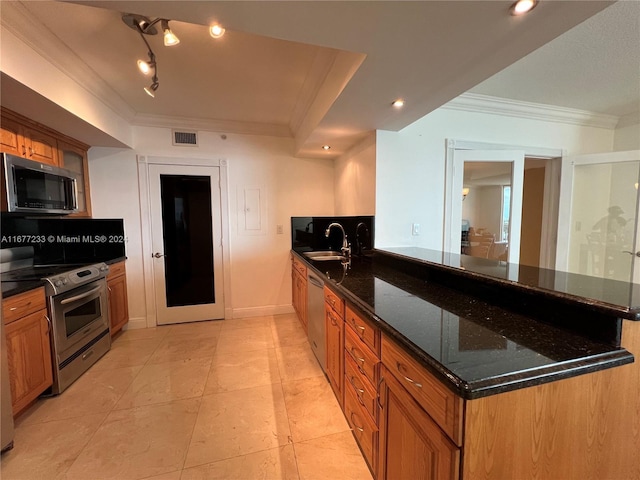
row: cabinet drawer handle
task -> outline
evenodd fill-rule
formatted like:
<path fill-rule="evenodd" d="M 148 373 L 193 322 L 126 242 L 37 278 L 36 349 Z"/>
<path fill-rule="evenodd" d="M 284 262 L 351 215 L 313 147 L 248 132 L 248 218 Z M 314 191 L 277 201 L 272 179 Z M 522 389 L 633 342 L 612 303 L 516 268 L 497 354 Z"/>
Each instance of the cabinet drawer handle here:
<path fill-rule="evenodd" d="M 361 354 L 361 352 L 356 348 L 355 347 L 351 347 L 351 352 L 353 356 L 354 356 L 356 360 L 364 365 L 365 361 L 366 361 L 365 358 L 360 357 L 355 353 L 357 352 Z"/>
<path fill-rule="evenodd" d="M 349 376 L 349 381 L 357 392 L 361 394 L 365 392 L 364 389 L 362 389 L 358 388 L 355 384 L 355 380 L 353 376 Z"/>
<path fill-rule="evenodd" d="M 365 327 L 364 326 L 360 326 L 356 324 L 357 325 L 355 325 L 357 329 L 361 330 L 363 332 L 365 331 Z"/>
<path fill-rule="evenodd" d="M 327 297 L 327 301 L 329 302 L 331 306 L 335 308 L 335 300 L 331 297 Z"/>
<path fill-rule="evenodd" d="M 327 312 L 328 315 L 331 321 L 332 325 L 337 326 L 339 326 L 338 325 L 335 319 L 331 313 L 329 312 Z"/>
<path fill-rule="evenodd" d="M 30 301 L 28 302 L 21 307 L 25 308 L 29 307 L 32 303 L 32 301 Z M 10 311 L 14 311 L 18 309 L 20 307 L 12 307 L 11 306 Z"/>
<path fill-rule="evenodd" d="M 411 383 L 415 386 L 419 388 L 422 388 L 422 384 L 417 382 L 410 378 L 405 375 L 406 369 L 406 367 L 402 364 L 400 362 L 396 362 L 397 364 L 397 368 L 398 370 L 405 380 Z M 402 371 L 404 370 L 405 372 Z"/>
<path fill-rule="evenodd" d="M 356 429 L 361 432 L 364 432 L 364 430 L 362 427 L 358 426 L 356 421 L 354 419 L 354 412 L 351 412 L 350 417 L 351 420 Z"/>

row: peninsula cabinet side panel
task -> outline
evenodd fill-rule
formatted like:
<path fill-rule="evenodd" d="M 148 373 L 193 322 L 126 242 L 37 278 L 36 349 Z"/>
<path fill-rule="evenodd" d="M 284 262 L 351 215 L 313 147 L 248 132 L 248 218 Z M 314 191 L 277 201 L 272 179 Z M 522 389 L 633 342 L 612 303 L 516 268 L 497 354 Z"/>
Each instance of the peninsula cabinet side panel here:
<path fill-rule="evenodd" d="M 635 363 L 555 382 L 496 395 L 466 402 L 465 421 L 465 441 L 462 478 L 466 480 L 497 480 L 525 478 L 529 480 L 567 480 L 640 479 L 639 407 L 640 373 L 637 359 Z"/>

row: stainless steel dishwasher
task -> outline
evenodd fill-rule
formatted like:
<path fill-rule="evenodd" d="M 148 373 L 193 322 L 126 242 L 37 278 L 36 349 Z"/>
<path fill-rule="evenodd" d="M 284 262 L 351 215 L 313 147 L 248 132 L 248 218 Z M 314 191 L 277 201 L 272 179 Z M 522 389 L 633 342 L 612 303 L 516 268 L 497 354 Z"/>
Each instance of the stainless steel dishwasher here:
<path fill-rule="evenodd" d="M 314 353 L 320 364 L 323 371 L 326 371 L 326 349 L 324 309 L 324 295 L 323 291 L 324 283 L 322 279 L 308 269 L 307 278 L 307 290 L 308 294 L 307 301 L 308 338 Z"/>

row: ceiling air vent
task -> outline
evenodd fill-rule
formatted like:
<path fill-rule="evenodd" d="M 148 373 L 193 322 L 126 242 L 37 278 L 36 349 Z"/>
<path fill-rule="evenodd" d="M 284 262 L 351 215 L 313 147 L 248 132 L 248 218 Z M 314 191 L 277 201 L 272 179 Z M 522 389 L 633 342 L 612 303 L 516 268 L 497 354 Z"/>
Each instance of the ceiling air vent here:
<path fill-rule="evenodd" d="M 173 145 L 180 146 L 197 146 L 197 133 L 195 132 L 172 130 L 172 135 Z"/>

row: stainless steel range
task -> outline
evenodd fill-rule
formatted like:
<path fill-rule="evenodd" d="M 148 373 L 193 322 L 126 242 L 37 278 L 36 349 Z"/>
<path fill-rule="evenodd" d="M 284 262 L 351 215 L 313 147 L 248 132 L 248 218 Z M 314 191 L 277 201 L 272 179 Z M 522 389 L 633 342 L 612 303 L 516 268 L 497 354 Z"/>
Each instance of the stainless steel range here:
<path fill-rule="evenodd" d="M 110 336 L 106 276 L 110 268 L 102 262 L 91 265 L 52 265 L 23 267 L 14 269 L 3 264 L 2 281 L 20 282 L 25 281 L 44 280 L 49 312 L 51 316 L 51 341 L 54 373 L 53 394 L 61 393 L 110 349 L 111 341 Z"/>

